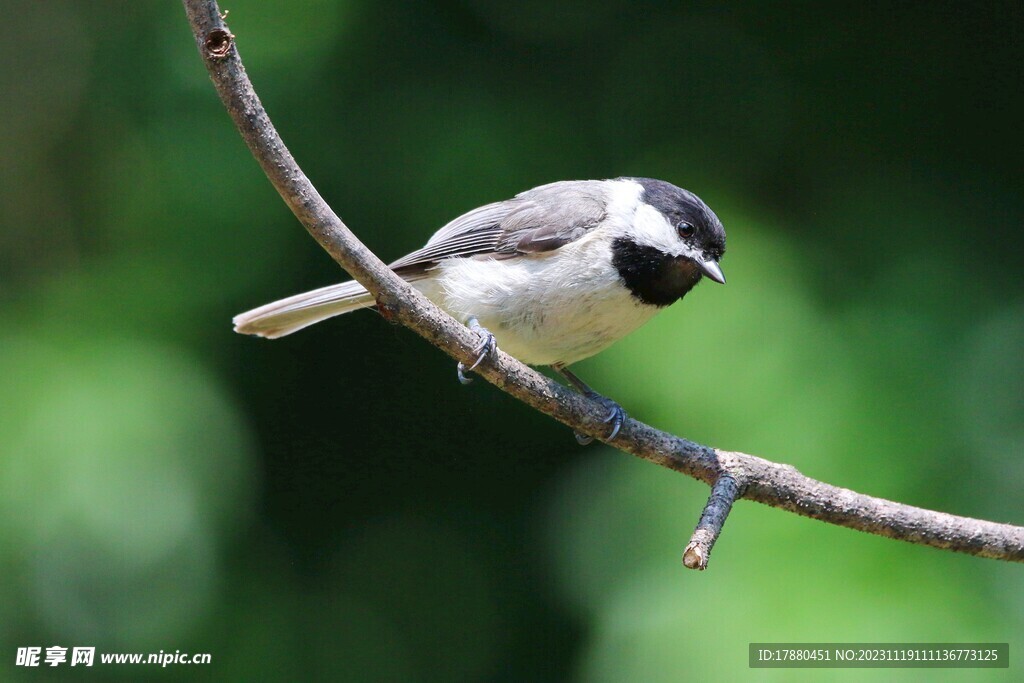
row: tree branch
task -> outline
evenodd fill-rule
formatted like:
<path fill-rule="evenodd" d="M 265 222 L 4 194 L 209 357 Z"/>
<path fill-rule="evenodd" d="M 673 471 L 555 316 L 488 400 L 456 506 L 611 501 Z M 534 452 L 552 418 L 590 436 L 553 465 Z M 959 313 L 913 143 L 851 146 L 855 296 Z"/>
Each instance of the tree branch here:
<path fill-rule="evenodd" d="M 726 472 L 714 484 L 703 513 L 689 543 L 683 552 L 683 565 L 691 569 L 704 570 L 707 566 L 711 551 L 720 534 L 729 513 L 740 492 L 738 482 Z"/>
<path fill-rule="evenodd" d="M 607 441 L 607 426 L 602 420 L 607 409 L 549 379 L 499 350 L 476 369 L 477 374 L 511 395 L 577 431 L 662 466 L 688 475 L 715 487 L 686 554 L 685 566 L 702 569 L 735 498 L 744 498 L 845 527 L 913 543 L 996 559 L 1024 562 L 1024 528 L 936 512 L 865 495 L 808 478 L 794 468 L 749 455 L 710 448 L 658 430 L 629 418 L 615 439 Z M 380 311 L 387 319 L 403 324 L 455 359 L 468 364 L 474 362 L 477 336 L 436 306 L 396 275 L 361 243 L 329 207 L 297 165 L 266 114 L 246 74 L 233 39 L 214 0 L 182 0 L 201 55 L 219 95 L 242 136 L 274 187 L 314 239 L 354 278 L 375 295 Z"/>

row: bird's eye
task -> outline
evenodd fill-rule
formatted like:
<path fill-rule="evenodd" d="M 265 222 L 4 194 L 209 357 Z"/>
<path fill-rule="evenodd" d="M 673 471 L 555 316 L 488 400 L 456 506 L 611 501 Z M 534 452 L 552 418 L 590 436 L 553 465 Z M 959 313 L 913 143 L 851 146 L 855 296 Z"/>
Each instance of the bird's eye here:
<path fill-rule="evenodd" d="M 688 238 L 693 236 L 695 232 L 695 227 L 691 223 L 684 221 L 680 221 L 676 226 L 678 234 L 682 238 Z"/>

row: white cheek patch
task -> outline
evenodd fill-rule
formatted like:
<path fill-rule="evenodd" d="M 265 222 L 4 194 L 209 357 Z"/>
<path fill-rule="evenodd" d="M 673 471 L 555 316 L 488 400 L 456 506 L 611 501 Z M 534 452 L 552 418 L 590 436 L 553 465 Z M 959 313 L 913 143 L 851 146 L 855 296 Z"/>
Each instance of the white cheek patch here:
<path fill-rule="evenodd" d="M 608 227 L 625 227 L 632 221 L 644 189 L 639 183 L 629 180 L 621 181 L 609 181 L 609 187 L 607 201 L 606 222 L 612 223 Z"/>
<path fill-rule="evenodd" d="M 696 254 L 696 252 L 681 241 L 675 229 L 658 210 L 647 204 L 640 204 L 637 208 L 633 224 L 633 238 L 638 244 L 654 247 L 665 253 L 675 256 Z"/>

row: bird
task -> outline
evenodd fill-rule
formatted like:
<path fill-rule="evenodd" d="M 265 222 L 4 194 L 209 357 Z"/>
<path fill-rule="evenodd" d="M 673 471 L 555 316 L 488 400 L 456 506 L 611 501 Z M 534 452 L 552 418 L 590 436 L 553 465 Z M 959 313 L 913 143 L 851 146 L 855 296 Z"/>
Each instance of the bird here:
<path fill-rule="evenodd" d="M 627 414 L 618 403 L 597 393 L 567 368 L 598 353 L 649 321 L 655 314 L 679 300 L 705 277 L 722 285 L 726 281 L 720 262 L 725 252 L 726 234 L 720 219 L 697 195 L 663 180 L 640 177 L 621 177 L 612 179 L 562 181 L 545 184 L 467 212 L 440 228 L 423 247 L 389 264 L 390 269 L 479 336 L 476 361 L 468 367 L 459 362 L 456 375 L 463 384 L 472 381 L 465 373 L 473 371 L 498 347 L 528 365 L 552 367 L 578 391 L 605 407 L 612 441 L 618 434 Z M 322 320 L 376 305 L 373 295 L 353 280 L 282 299 L 233 317 L 235 332 L 272 339 L 286 336 Z M 591 437 L 575 434 L 581 445 L 591 442 Z"/>

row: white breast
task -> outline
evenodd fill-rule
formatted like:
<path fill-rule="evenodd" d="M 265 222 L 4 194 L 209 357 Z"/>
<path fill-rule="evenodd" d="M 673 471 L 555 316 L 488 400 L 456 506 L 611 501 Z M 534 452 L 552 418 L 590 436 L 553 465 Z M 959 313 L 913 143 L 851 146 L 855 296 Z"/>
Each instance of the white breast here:
<path fill-rule="evenodd" d="M 462 322 L 474 317 L 495 336 L 499 348 L 524 362 L 535 365 L 570 364 L 596 354 L 647 322 L 659 309 L 639 302 L 626 289 L 611 261 L 610 242 L 599 229 L 553 252 L 506 259 L 453 259 L 442 262 L 435 271 L 435 277 L 415 283 L 432 300 Z"/>

